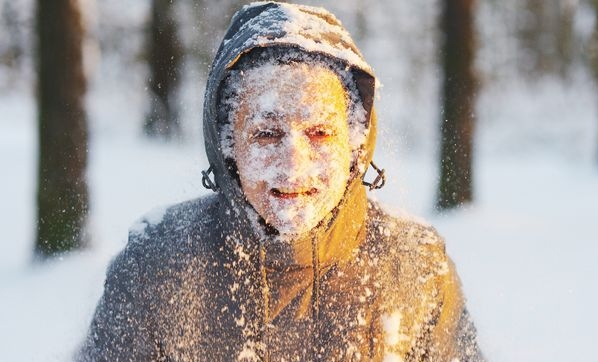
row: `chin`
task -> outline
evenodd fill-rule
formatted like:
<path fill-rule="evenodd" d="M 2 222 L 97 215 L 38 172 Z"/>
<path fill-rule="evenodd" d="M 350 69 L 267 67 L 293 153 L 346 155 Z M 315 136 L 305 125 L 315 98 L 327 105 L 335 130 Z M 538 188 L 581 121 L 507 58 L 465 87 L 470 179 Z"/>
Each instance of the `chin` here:
<path fill-rule="evenodd" d="M 315 227 L 315 225 L 311 227 L 306 227 L 306 223 L 302 221 L 298 223 L 281 223 L 271 224 L 279 233 L 281 237 L 289 238 L 298 237 L 302 235 L 306 234 Z M 301 224 L 301 227 L 296 226 Z"/>

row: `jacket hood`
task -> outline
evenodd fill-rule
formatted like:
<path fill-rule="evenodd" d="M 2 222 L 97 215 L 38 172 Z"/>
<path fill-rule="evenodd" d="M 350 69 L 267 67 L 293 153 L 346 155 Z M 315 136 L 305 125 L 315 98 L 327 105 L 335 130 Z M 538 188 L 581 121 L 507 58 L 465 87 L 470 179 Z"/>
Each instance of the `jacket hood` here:
<path fill-rule="evenodd" d="M 294 264 L 311 267 L 315 263 L 326 266 L 348 257 L 350 253 L 364 238 L 364 223 L 367 206 L 367 201 L 362 178 L 372 158 L 376 133 L 375 117 L 373 107 L 376 79 L 371 68 L 365 61 L 351 38 L 338 19 L 322 8 L 273 2 L 257 2 L 245 6 L 235 14 L 214 59 L 208 78 L 204 102 L 203 128 L 206 152 L 215 181 L 210 188 L 217 189 L 230 204 L 235 215 L 237 230 L 252 230 L 246 202 L 234 170 L 223 151 L 218 115 L 219 89 L 229 70 L 245 55 L 257 48 L 278 47 L 292 48 L 308 54 L 323 56 L 341 64 L 343 68 L 351 72 L 364 109 L 367 132 L 359 153 L 357 173 L 349 182 L 343 199 L 331 215 L 304 240 L 295 240 L 294 250 L 274 252 L 278 257 L 290 256 L 287 261 L 277 260 L 275 264 L 285 265 Z M 259 239 L 259 235 L 245 235 L 252 240 Z M 243 244 L 245 236 L 236 241 Z"/>
<path fill-rule="evenodd" d="M 218 118 L 218 90 L 227 73 L 242 56 L 257 48 L 274 47 L 292 47 L 309 54 L 321 54 L 346 66 L 352 73 L 365 110 L 369 137 L 363 146 L 366 150 L 359 161 L 363 173 L 372 157 L 375 140 L 375 118 L 372 110 L 376 79 L 371 68 L 365 61 L 348 33 L 334 16 L 323 8 L 272 2 L 256 2 L 245 6 L 235 14 L 214 59 L 208 78 L 204 102 L 203 124 L 206 153 L 215 177 L 215 184 L 228 198 L 238 199 L 240 191 L 234 179 L 230 177 L 220 141 Z"/>

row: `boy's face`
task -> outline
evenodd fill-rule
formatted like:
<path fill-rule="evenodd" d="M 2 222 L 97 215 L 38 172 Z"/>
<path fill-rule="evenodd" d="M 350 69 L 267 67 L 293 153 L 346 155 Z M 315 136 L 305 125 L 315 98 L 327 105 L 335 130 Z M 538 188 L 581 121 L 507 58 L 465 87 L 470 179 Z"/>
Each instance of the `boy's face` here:
<path fill-rule="evenodd" d="M 347 108 L 345 91 L 337 75 L 324 67 L 304 64 L 288 65 L 265 65 L 245 72 L 239 92 L 240 104 L 233 112 L 234 132 L 234 154 L 243 191 L 248 201 L 266 222 L 274 227 L 283 235 L 299 235 L 312 229 L 339 203 L 345 191 L 350 172 L 351 154 L 347 117 Z"/>

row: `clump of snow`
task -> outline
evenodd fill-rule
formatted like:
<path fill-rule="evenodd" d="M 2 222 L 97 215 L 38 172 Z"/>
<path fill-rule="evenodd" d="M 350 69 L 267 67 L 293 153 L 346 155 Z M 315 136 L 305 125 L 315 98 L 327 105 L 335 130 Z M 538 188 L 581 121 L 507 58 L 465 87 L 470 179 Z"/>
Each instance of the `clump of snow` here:
<path fill-rule="evenodd" d="M 168 208 L 167 206 L 160 206 L 156 207 L 146 214 L 129 228 L 129 232 L 133 234 L 142 235 L 144 234 L 147 227 L 161 223 L 165 216 Z"/>
<path fill-rule="evenodd" d="M 156 225 L 160 223 L 161 223 L 165 216 L 168 208 L 167 206 L 160 206 L 153 209 L 143 217 L 151 225 Z"/>
<path fill-rule="evenodd" d="M 140 219 L 132 225 L 131 225 L 129 229 L 129 233 L 136 235 L 140 235 L 140 236 L 145 234 L 145 231 L 148 225 L 147 223 L 142 220 L 144 219 Z"/>
<path fill-rule="evenodd" d="M 387 352 L 384 356 L 383 362 L 404 362 L 404 361 L 398 354 Z"/>
<path fill-rule="evenodd" d="M 393 346 L 400 342 L 400 328 L 402 316 L 399 311 L 395 311 L 390 314 L 386 314 L 382 315 L 381 320 L 385 338 L 386 345 Z"/>
<path fill-rule="evenodd" d="M 260 358 L 256 351 L 257 350 L 259 346 L 254 342 L 250 340 L 245 342 L 242 349 L 237 358 L 237 361 L 242 362 L 257 362 L 262 360 Z"/>

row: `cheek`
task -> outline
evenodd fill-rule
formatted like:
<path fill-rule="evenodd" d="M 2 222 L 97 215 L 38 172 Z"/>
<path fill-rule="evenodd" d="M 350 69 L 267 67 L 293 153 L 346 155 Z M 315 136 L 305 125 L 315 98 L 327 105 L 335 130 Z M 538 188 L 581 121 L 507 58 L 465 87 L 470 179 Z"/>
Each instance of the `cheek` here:
<path fill-rule="evenodd" d="M 348 178 L 350 163 L 348 155 L 349 150 L 345 150 L 341 147 L 333 145 L 322 145 L 317 151 L 317 156 L 314 161 L 320 171 L 320 178 L 328 184 L 337 183 L 344 183 Z"/>
<path fill-rule="evenodd" d="M 266 196 L 265 192 L 266 186 L 264 182 L 256 181 L 245 180 L 241 179 L 242 188 L 244 193 L 248 200 L 254 207 L 259 208 L 256 206 L 264 204 Z"/>
<path fill-rule="evenodd" d="M 266 181 L 269 179 L 267 170 L 271 169 L 273 165 L 273 160 L 276 160 L 276 152 L 273 146 L 261 146 L 254 144 L 249 144 L 241 149 L 236 160 L 238 170 L 239 168 L 240 177 L 246 181 L 254 183 L 261 181 Z"/>

